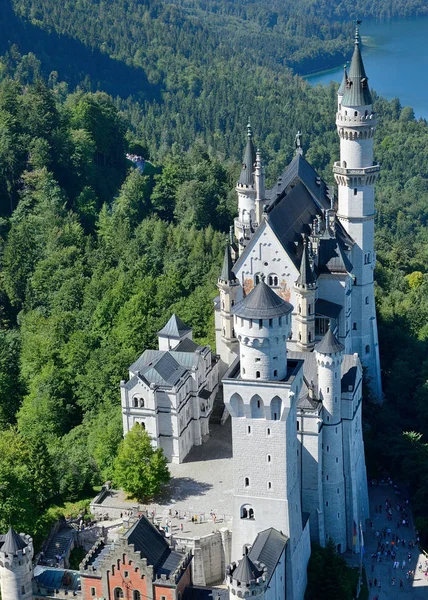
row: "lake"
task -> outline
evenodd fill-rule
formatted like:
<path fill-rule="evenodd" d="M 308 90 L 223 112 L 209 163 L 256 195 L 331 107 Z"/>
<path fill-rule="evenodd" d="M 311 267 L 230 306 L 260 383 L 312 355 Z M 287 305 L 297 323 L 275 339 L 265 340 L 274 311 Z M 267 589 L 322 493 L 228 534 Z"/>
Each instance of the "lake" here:
<path fill-rule="evenodd" d="M 399 97 L 402 106 L 412 106 L 415 112 L 416 117 L 428 118 L 428 16 L 404 20 L 394 21 L 364 21 L 360 28 L 363 44 L 363 58 L 370 85 L 378 94 L 389 99 Z M 332 80 L 340 82 L 343 75 L 343 64 L 334 69 L 305 77 L 313 85 L 320 84 L 327 84 Z"/>

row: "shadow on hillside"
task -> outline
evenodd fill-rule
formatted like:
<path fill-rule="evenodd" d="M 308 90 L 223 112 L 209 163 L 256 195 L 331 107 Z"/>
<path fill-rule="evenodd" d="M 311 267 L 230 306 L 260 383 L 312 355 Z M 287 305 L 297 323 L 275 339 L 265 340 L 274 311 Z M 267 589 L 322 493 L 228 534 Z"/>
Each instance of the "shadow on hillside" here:
<path fill-rule="evenodd" d="M 151 101 L 160 99 L 161 87 L 150 84 L 143 69 L 127 66 L 124 62 L 112 59 L 98 50 L 89 48 L 80 42 L 68 36 L 46 31 L 18 17 L 14 12 L 10 0 L 3 0 L 0 4 L 0 53 L 4 54 L 12 44 L 16 44 L 22 54 L 33 52 L 41 62 L 43 71 L 47 75 L 54 70 L 58 72 L 60 80 L 64 80 L 73 88 L 90 76 L 92 91 L 102 90 L 112 95 L 126 98 L 131 95 Z"/>

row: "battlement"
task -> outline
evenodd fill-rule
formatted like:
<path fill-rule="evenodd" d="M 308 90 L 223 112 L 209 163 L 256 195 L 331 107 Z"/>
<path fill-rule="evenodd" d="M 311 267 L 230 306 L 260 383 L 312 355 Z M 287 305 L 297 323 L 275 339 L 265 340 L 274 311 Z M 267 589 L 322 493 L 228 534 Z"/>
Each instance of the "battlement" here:
<path fill-rule="evenodd" d="M 249 559 L 248 555 L 245 555 L 238 564 L 235 562 L 231 563 L 226 569 L 226 582 L 233 594 L 240 598 L 255 597 L 264 594 L 267 588 L 267 568 L 263 563 L 253 562 Z"/>

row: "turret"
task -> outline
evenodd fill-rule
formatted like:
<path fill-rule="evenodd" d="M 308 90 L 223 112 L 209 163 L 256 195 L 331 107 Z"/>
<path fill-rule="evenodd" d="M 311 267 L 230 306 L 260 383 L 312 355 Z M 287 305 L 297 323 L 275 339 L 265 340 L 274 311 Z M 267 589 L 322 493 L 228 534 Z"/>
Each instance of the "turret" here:
<path fill-rule="evenodd" d="M 254 174 L 256 155 L 252 139 L 252 131 L 250 121 L 248 121 L 247 130 L 247 142 L 243 158 L 241 172 L 236 188 L 238 196 L 238 216 L 235 220 L 235 235 L 239 243 L 239 249 L 241 254 L 252 235 L 256 224 L 256 190 Z"/>
<path fill-rule="evenodd" d="M 237 565 L 235 562 L 228 566 L 226 570 L 226 581 L 229 591 L 229 596 L 230 600 L 238 598 L 249 598 L 259 600 L 263 600 L 267 587 L 267 567 L 259 563 L 254 563 L 246 553 Z"/>
<path fill-rule="evenodd" d="M 330 327 L 323 339 L 315 346 L 318 376 L 318 396 L 323 405 L 322 472 L 325 525 L 326 535 L 334 540 L 339 553 L 345 551 L 347 543 L 344 465 L 343 446 L 343 434 L 341 412 L 341 369 L 344 353 L 344 346 L 336 338 Z"/>
<path fill-rule="evenodd" d="M 287 340 L 290 334 L 292 305 L 282 299 L 267 285 L 262 280 L 246 297 L 233 308 L 235 330 L 240 346 L 241 379 L 281 380 L 285 377 L 287 370 Z"/>
<path fill-rule="evenodd" d="M 305 351 L 310 351 L 314 348 L 315 340 L 315 305 L 317 289 L 317 282 L 309 258 L 308 241 L 305 235 L 303 242 L 303 249 L 299 276 L 295 284 L 295 289 L 297 301 L 297 313 L 296 317 L 297 329 L 297 344 L 300 350 Z"/>
<path fill-rule="evenodd" d="M 222 326 L 222 337 L 226 344 L 237 343 L 234 331 L 232 309 L 236 302 L 236 296 L 239 289 L 239 283 L 233 271 L 233 265 L 230 246 L 228 243 L 225 249 L 224 259 L 221 273 L 218 279 L 217 286 L 220 292 L 220 306 Z"/>
<path fill-rule="evenodd" d="M 33 568 L 32 563 L 34 552 L 32 538 L 27 535 L 17 533 L 10 527 L 2 542 L 0 535 L 0 581 L 1 597 L 7 600 L 32 600 L 33 596 L 32 587 Z"/>

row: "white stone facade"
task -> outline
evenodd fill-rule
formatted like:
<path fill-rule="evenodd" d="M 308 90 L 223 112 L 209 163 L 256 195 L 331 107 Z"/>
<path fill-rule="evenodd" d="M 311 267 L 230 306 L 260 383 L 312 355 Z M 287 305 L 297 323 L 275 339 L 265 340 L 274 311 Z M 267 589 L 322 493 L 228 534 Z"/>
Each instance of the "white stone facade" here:
<path fill-rule="evenodd" d="M 128 382 L 121 381 L 121 395 L 123 430 L 125 436 L 136 422 L 143 424 L 151 438 L 154 446 L 162 448 L 169 462 L 181 463 L 193 446 L 202 444 L 209 431 L 209 421 L 215 397 L 218 390 L 218 361 L 212 354 L 209 346 L 199 346 L 191 340 L 191 330 L 186 330 L 178 340 L 164 334 L 159 335 L 159 351 L 147 350 L 130 368 Z"/>

